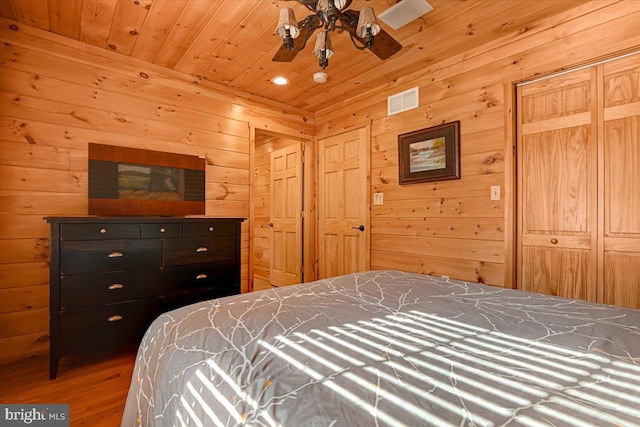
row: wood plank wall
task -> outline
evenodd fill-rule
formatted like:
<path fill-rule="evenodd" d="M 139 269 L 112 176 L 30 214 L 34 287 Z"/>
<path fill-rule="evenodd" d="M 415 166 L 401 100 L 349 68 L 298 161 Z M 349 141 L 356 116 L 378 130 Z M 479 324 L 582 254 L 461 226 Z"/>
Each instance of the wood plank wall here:
<path fill-rule="evenodd" d="M 48 350 L 49 282 L 49 227 L 42 217 L 53 215 L 87 215 L 87 143 L 92 142 L 206 156 L 206 215 L 225 217 L 249 217 L 249 175 L 250 127 L 311 138 L 314 129 L 312 114 L 194 80 L 192 76 L 173 72 L 7 20 L 0 20 L 0 299 L 0 362 L 28 356 Z M 248 274 L 249 223 L 244 221 L 242 246 L 243 290 L 247 290 Z"/>
<path fill-rule="evenodd" d="M 372 131 L 371 199 L 376 192 L 384 193 L 384 206 L 371 206 L 371 267 L 377 269 L 391 268 L 512 287 L 514 266 L 513 221 L 514 210 L 513 121 L 513 83 L 541 74 L 588 62 L 620 52 L 640 48 L 640 7 L 637 1 L 593 1 L 543 20 L 538 19 L 532 10 L 517 17 L 517 24 L 486 21 L 475 23 L 473 27 L 494 28 L 503 35 L 500 39 L 473 50 L 454 49 L 454 55 L 420 70 L 408 70 L 406 76 L 374 91 L 360 93 L 356 89 L 377 76 L 357 76 L 352 82 L 356 95 L 348 101 L 316 113 L 316 139 L 370 124 Z M 399 186 L 397 135 L 456 120 L 461 120 L 461 180 Z M 420 108 L 387 117 L 387 97 L 415 86 L 420 90 Z M 502 187 L 502 200 L 490 201 L 490 188 L 494 184 Z M 534 1 L 526 7 L 537 7 Z"/>

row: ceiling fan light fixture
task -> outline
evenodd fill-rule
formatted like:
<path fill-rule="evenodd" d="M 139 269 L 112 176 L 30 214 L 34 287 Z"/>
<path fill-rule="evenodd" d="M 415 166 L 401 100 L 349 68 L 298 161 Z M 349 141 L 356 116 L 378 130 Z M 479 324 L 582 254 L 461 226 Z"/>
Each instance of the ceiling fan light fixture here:
<path fill-rule="evenodd" d="M 276 28 L 276 34 L 283 39 L 283 44 L 287 49 L 291 49 L 293 46 L 293 39 L 297 38 L 300 33 L 295 16 L 293 9 L 286 7 L 281 9 L 278 24 Z"/>
<path fill-rule="evenodd" d="M 334 55 L 328 33 L 340 28 L 340 33 L 346 33 L 355 49 L 362 50 L 368 49 L 381 60 L 385 60 L 402 49 L 402 45 L 385 32 L 378 24 L 372 7 L 365 7 L 360 11 L 348 9 L 354 0 L 296 0 L 302 5 L 313 12 L 296 24 L 293 12 L 290 8 L 281 8 L 276 34 L 282 38 L 283 43 L 273 57 L 273 62 L 291 62 L 299 52 L 305 49 L 313 34 L 317 31 L 324 33 L 318 36 L 312 53 L 319 59 L 319 65 L 324 69 L 328 64 L 328 59 Z M 380 40 L 374 47 L 374 37 Z"/>
<path fill-rule="evenodd" d="M 373 36 L 377 35 L 380 31 L 380 27 L 377 22 L 375 16 L 373 9 L 370 7 L 364 7 L 360 12 L 356 32 L 357 36 L 364 39 L 369 32 Z"/>
<path fill-rule="evenodd" d="M 328 29 L 333 31 L 339 16 L 340 11 L 336 4 L 335 0 L 317 0 L 316 7 L 316 12 L 317 16 L 321 19 L 326 29 Z"/>
<path fill-rule="evenodd" d="M 323 31 L 318 33 L 315 46 L 314 45 L 313 55 L 319 59 L 319 65 L 324 69 L 328 64 L 328 59 L 334 55 L 331 42 L 329 35 L 327 31 Z"/>

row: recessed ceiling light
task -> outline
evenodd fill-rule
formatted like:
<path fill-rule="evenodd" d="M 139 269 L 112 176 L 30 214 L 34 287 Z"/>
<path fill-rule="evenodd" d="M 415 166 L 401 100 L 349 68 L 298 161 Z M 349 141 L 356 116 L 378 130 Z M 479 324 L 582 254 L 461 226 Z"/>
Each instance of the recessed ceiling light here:
<path fill-rule="evenodd" d="M 285 85 L 289 83 L 289 81 L 287 78 L 280 76 L 279 76 L 272 78 L 272 82 L 277 85 Z"/>

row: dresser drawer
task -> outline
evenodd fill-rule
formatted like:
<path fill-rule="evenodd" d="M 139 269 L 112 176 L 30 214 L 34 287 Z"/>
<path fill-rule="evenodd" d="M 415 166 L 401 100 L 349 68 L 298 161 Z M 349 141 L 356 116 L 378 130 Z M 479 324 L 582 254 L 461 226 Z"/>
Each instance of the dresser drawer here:
<path fill-rule="evenodd" d="M 216 288 L 236 288 L 238 282 L 236 261 L 231 260 L 212 263 L 165 267 L 162 272 L 163 280 L 163 295 L 178 292 L 195 289 Z"/>
<path fill-rule="evenodd" d="M 60 224 L 60 240 L 64 241 L 73 240 L 96 240 L 117 239 L 140 238 L 140 223 L 106 223 L 93 223 L 71 224 Z"/>
<path fill-rule="evenodd" d="M 178 237 L 182 236 L 182 223 L 145 223 L 141 225 L 141 238 L 157 238 Z"/>
<path fill-rule="evenodd" d="M 162 242 L 158 240 L 132 240 L 90 241 L 82 241 L 60 242 L 60 276 L 98 272 L 139 269 L 161 266 Z"/>
<path fill-rule="evenodd" d="M 211 264 L 191 265 L 165 268 L 163 272 L 164 280 L 164 286 L 161 298 L 162 310 L 167 311 L 193 303 L 236 294 L 240 293 L 237 266 L 233 261 L 224 261 Z"/>
<path fill-rule="evenodd" d="M 214 235 L 218 236 L 235 234 L 235 223 L 217 222 L 211 221 L 213 222 L 190 222 L 184 223 L 183 228 L 184 236 L 190 237 L 191 236 L 209 236 Z"/>
<path fill-rule="evenodd" d="M 212 262 L 223 260 L 235 260 L 235 252 L 236 246 L 235 235 L 222 235 L 224 236 L 206 237 L 194 237 L 178 239 L 165 239 L 163 258 L 165 266 L 190 264 Z"/>
<path fill-rule="evenodd" d="M 230 288 L 213 288 L 209 289 L 187 291 L 173 294 L 169 296 L 164 296 L 160 299 L 163 313 L 164 312 L 200 302 L 237 294 L 240 291 L 235 291 Z"/>
<path fill-rule="evenodd" d="M 162 277 L 160 267 L 150 269 L 130 270 L 97 274 L 89 274 L 65 276 L 61 278 L 60 298 L 61 310 L 128 301 L 156 296 L 162 286 Z"/>
<path fill-rule="evenodd" d="M 67 347 L 71 344 L 84 341 L 117 344 L 139 340 L 149 325 L 155 318 L 159 311 L 159 302 L 157 298 L 152 299 L 68 310 L 60 312 L 60 344 Z"/>

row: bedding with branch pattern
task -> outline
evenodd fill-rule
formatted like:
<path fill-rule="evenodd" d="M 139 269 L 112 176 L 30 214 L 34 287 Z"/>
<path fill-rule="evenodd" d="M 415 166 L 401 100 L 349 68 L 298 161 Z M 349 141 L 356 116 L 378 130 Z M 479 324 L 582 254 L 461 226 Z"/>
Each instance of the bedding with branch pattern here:
<path fill-rule="evenodd" d="M 365 272 L 286 287 L 211 300 L 164 313 L 151 325 L 140 345 L 121 426 L 433 426 L 640 426 L 640 311 L 404 272 L 387 270 Z"/>

